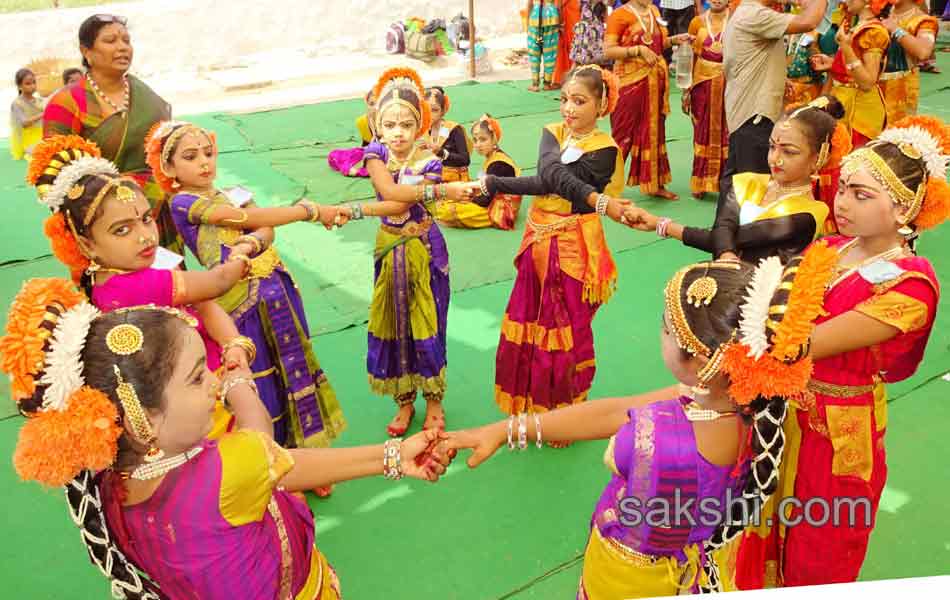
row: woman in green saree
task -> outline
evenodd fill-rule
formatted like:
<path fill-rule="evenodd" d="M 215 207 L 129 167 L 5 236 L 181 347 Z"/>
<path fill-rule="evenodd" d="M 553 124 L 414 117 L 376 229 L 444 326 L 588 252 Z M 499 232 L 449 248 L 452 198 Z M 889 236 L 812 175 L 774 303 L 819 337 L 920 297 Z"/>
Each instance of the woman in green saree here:
<path fill-rule="evenodd" d="M 122 173 L 134 178 L 144 191 L 155 211 L 160 230 L 161 245 L 179 253 L 183 253 L 183 244 L 172 223 L 166 195 L 156 183 L 145 159 L 144 141 L 148 132 L 155 123 L 171 118 L 171 106 L 143 82 L 128 73 L 134 55 L 125 17 L 98 13 L 86 19 L 79 28 L 79 43 L 86 74 L 77 84 L 63 88 L 51 98 L 45 110 L 43 122 L 44 137 L 75 134 L 94 142 L 101 149 L 103 157 L 113 162 Z"/>

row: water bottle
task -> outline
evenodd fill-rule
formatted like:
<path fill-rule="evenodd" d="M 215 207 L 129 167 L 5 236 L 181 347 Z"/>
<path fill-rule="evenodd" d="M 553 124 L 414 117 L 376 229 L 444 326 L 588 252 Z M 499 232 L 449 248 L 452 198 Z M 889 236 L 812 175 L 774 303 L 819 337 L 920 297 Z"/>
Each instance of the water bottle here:
<path fill-rule="evenodd" d="M 676 50 L 675 62 L 676 70 L 676 86 L 684 90 L 690 88 L 692 83 L 692 66 L 693 52 L 691 44 L 687 43 L 681 43 Z"/>

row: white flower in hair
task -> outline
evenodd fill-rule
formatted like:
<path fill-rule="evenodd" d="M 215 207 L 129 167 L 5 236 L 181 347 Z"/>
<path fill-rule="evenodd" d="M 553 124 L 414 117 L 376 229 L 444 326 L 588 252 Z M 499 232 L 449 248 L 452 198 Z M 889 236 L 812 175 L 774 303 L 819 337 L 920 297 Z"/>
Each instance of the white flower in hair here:
<path fill-rule="evenodd" d="M 740 309 L 741 315 L 739 324 L 740 342 L 750 348 L 749 356 L 758 359 L 768 350 L 768 340 L 766 328 L 772 297 L 781 283 L 784 273 L 784 268 L 779 258 L 774 256 L 761 260 L 747 289 L 747 294 Z"/>
<path fill-rule="evenodd" d="M 152 139 L 161 139 L 166 137 L 177 127 L 190 124 L 185 121 L 164 121 L 156 130 L 153 134 Z"/>
<path fill-rule="evenodd" d="M 46 368 L 38 383 L 48 386 L 43 395 L 42 410 L 64 410 L 71 395 L 84 385 L 83 366 L 81 356 L 92 321 L 101 313 L 91 303 L 83 302 L 66 311 L 59 319 L 52 333 L 50 349 L 46 356 Z"/>
<path fill-rule="evenodd" d="M 116 166 L 107 159 L 89 156 L 84 156 L 66 165 L 61 169 L 47 193 L 40 199 L 40 203 L 45 205 L 55 212 L 62 206 L 69 191 L 82 177 L 91 174 L 105 174 L 118 176 L 119 172 Z"/>
<path fill-rule="evenodd" d="M 903 143 L 909 144 L 921 154 L 925 162 L 927 170 L 932 177 L 946 180 L 948 163 L 950 160 L 950 156 L 942 154 L 939 142 L 933 136 L 930 132 L 919 126 L 904 127 L 887 129 L 878 136 L 878 140 L 892 143 L 896 145 Z"/>

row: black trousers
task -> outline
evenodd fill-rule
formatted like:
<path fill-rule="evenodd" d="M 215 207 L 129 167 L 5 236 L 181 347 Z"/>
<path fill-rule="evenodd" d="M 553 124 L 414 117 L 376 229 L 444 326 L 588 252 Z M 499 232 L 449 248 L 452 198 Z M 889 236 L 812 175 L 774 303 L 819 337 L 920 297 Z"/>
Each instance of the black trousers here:
<path fill-rule="evenodd" d="M 731 132 L 729 136 L 729 148 L 727 160 L 722 174 L 721 179 L 731 178 L 734 174 L 743 172 L 770 173 L 768 162 L 769 139 L 774 125 L 772 121 L 762 116 L 756 116 L 747 121 L 735 131 Z"/>

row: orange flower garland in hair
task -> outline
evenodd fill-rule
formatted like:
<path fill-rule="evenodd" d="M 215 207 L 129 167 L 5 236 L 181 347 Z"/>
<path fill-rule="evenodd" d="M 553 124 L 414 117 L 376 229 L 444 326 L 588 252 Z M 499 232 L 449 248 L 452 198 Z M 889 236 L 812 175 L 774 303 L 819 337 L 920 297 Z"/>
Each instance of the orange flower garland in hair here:
<path fill-rule="evenodd" d="M 163 191 L 169 193 L 173 191 L 173 180 L 164 173 L 161 159 L 165 138 L 157 135 L 158 131 L 164 124 L 164 122 L 158 122 L 151 127 L 146 136 L 145 141 L 146 161 L 152 172 L 153 177 Z"/>
<path fill-rule="evenodd" d="M 721 369 L 730 378 L 729 393 L 737 405 L 747 405 L 760 396 L 768 398 L 776 396 L 789 397 L 804 391 L 812 374 L 812 360 L 807 356 L 797 361 L 801 350 L 808 342 L 814 327 L 814 322 L 823 312 L 824 291 L 833 277 L 838 253 L 820 240 L 808 249 L 799 265 L 794 279 L 785 314 L 773 337 L 770 350 L 757 358 L 751 356 L 750 347 L 742 343 L 731 344 L 726 348 Z"/>
<path fill-rule="evenodd" d="M 488 125 L 494 136 L 496 143 L 500 142 L 502 135 L 502 129 L 500 124 L 498 120 L 486 114 L 479 119 L 478 124 L 483 122 Z"/>
<path fill-rule="evenodd" d="M 117 451 L 117 441 L 123 430 L 118 424 L 118 409 L 103 392 L 84 386 L 70 396 L 66 411 L 53 410 L 41 412 L 28 419 L 20 431 L 14 455 L 14 468 L 22 479 L 35 481 L 48 486 L 63 486 L 84 469 L 101 470 L 107 468 L 114 462 Z"/>
<path fill-rule="evenodd" d="M 922 230 L 933 228 L 950 218 L 950 184 L 943 178 L 934 176 L 928 172 L 927 186 L 923 203 L 920 211 L 914 220 L 913 225 Z M 945 156 L 950 155 L 950 127 L 943 121 L 936 117 L 925 115 L 917 115 L 903 118 L 894 125 L 893 129 L 901 129 L 916 127 L 924 130 L 936 140 L 941 154 Z"/>
<path fill-rule="evenodd" d="M 851 152 L 853 147 L 852 142 L 852 138 L 846 127 L 839 121 L 836 125 L 830 141 L 830 148 L 829 155 L 823 170 L 836 169 L 841 166 L 841 162 L 845 156 Z"/>
<path fill-rule="evenodd" d="M 602 69 L 601 72 L 602 78 L 605 84 L 608 97 L 607 106 L 602 116 L 610 115 L 615 109 L 619 100 L 620 81 L 616 74 L 611 71 Z"/>
<path fill-rule="evenodd" d="M 20 478 L 37 481 L 48 486 L 62 486 L 84 469 L 102 470 L 113 463 L 117 450 L 117 441 L 123 430 L 119 424 L 117 407 L 103 392 L 84 386 L 71 392 L 63 410 L 48 408 L 29 413 L 27 421 L 21 429 L 14 454 L 14 466 Z M 14 300 L 8 315 L 6 334 L 0 341 L 0 368 L 11 376 L 12 397 L 20 404 L 36 395 L 36 383 L 47 367 L 46 345 L 52 334 L 43 324 L 47 319 L 47 308 L 55 304 L 68 311 L 87 300 L 70 282 L 62 279 L 33 279 L 26 282 Z"/>
<path fill-rule="evenodd" d="M 66 280 L 57 278 L 33 279 L 26 282 L 16 296 L 8 314 L 6 329 L 6 335 L 0 338 L 0 369 L 11 377 L 11 395 L 13 400 L 18 402 L 32 397 L 36 389 L 35 380 L 44 368 L 44 345 L 50 333 L 41 327 L 47 307 L 57 302 L 67 309 L 85 300 L 85 296 L 74 288 L 72 283 Z"/>
<path fill-rule="evenodd" d="M 83 274 L 90 264 L 90 260 L 82 253 L 77 240 L 68 226 L 64 212 L 60 211 L 47 218 L 44 222 L 44 233 L 49 239 L 54 256 L 70 269 L 71 279 L 78 284 Z"/>
<path fill-rule="evenodd" d="M 808 342 L 814 327 L 814 320 L 825 313 L 823 308 L 825 288 L 832 279 L 838 259 L 837 251 L 829 247 L 826 242 L 818 241 L 804 255 L 794 279 L 785 314 L 774 335 L 770 354 L 779 361 L 790 361 L 798 358 L 801 348 Z"/>
<path fill-rule="evenodd" d="M 405 67 L 387 69 L 380 77 L 373 89 L 373 95 L 378 105 L 382 98 L 383 91 L 387 84 L 394 79 L 409 79 L 413 84 L 420 106 L 419 106 L 421 118 L 417 138 L 421 137 L 430 130 L 432 123 L 431 110 L 425 97 L 425 88 L 419 75 L 415 70 Z"/>

